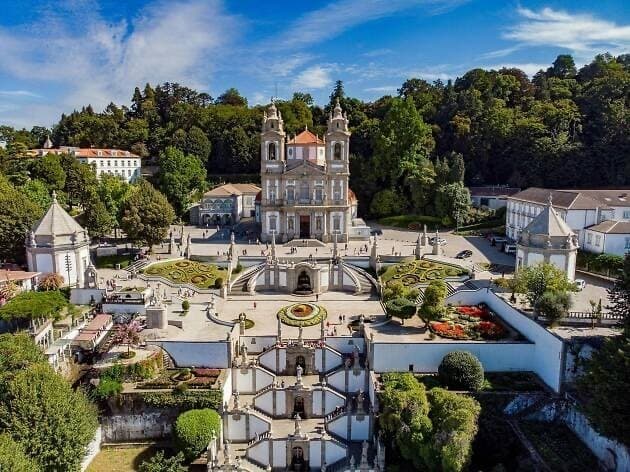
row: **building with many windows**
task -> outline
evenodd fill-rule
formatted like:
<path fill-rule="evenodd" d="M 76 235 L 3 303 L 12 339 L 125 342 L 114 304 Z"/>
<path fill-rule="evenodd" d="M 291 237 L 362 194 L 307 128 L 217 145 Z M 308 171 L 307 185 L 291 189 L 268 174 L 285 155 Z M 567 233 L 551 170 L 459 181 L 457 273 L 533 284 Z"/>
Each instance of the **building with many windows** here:
<path fill-rule="evenodd" d="M 48 138 L 43 148 L 30 150 L 31 157 L 41 157 L 51 153 L 56 154 L 68 154 L 74 156 L 80 162 L 91 165 L 98 178 L 104 174 L 116 175 L 122 177 L 128 182 L 133 182 L 140 178 L 141 174 L 141 157 L 126 150 L 112 149 L 82 148 L 67 146 L 62 146 L 58 148 L 52 148 L 52 144 Z"/>
<path fill-rule="evenodd" d="M 329 116 L 326 134 L 322 139 L 307 129 L 287 141 L 281 114 L 272 102 L 264 116 L 261 137 L 261 192 L 259 212 L 262 241 L 270 241 L 274 233 L 277 240 L 285 242 L 295 238 L 312 238 L 327 242 L 334 240 L 334 234 L 338 234 L 338 241 L 346 241 L 353 237 L 369 237 L 369 230 L 362 221 L 356 218 L 357 199 L 348 187 L 349 171 L 349 139 L 348 120 L 338 102 Z"/>
<path fill-rule="evenodd" d="M 206 226 L 212 224 L 232 224 L 237 223 L 243 218 L 255 217 L 255 199 L 261 188 L 252 184 L 224 184 L 213 189 L 205 193 L 198 207 L 197 212 L 198 216 L 194 216 L 194 212 L 191 208 L 191 222 Z"/>
<path fill-rule="evenodd" d="M 553 208 L 577 236 L 580 248 L 588 252 L 607 253 L 622 255 L 630 249 L 630 190 L 556 190 L 532 187 L 508 197 L 506 217 L 506 234 L 511 240 L 518 241 L 522 231 L 533 219 L 545 209 L 550 196 L 553 202 Z"/>

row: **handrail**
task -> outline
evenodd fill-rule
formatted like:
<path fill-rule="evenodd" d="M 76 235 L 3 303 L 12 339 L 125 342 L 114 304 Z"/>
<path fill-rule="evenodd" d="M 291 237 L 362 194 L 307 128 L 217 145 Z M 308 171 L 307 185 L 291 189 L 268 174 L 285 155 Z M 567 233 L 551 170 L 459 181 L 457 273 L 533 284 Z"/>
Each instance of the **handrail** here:
<path fill-rule="evenodd" d="M 261 263 L 263 264 L 258 264 L 253 266 L 246 269 L 235 278 L 229 285 L 229 290 L 233 290 L 232 289 L 235 284 L 246 276 L 258 270 L 262 267 L 264 267 L 265 263 Z"/>

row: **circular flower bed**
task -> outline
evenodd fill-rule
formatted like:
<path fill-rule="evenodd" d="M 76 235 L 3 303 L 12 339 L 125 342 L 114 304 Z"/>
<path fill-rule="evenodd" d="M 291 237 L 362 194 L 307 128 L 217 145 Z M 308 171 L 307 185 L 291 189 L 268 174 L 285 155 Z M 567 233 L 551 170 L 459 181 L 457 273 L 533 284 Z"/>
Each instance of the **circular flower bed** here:
<path fill-rule="evenodd" d="M 280 309 L 277 315 L 281 321 L 283 323 L 290 326 L 299 327 L 303 327 L 312 326 L 318 324 L 327 317 L 327 311 L 321 306 L 309 303 L 300 303 L 297 304 L 286 306 Z"/>
<path fill-rule="evenodd" d="M 245 321 L 245 330 L 253 328 L 255 326 L 255 322 L 252 320 L 247 318 L 243 321 Z M 237 323 L 237 324 L 241 322 L 240 321 L 237 317 L 237 319 L 233 319 L 232 322 Z"/>

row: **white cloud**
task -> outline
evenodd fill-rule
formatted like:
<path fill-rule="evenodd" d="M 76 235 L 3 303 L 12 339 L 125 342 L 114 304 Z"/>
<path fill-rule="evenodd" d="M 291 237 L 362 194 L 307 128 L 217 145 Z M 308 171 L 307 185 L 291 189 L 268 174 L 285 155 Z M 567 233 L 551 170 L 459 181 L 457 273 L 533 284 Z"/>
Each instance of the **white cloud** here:
<path fill-rule="evenodd" d="M 11 97 L 23 97 L 36 98 L 40 98 L 41 96 L 33 92 L 32 92 L 25 90 L 0 90 L 0 96 Z"/>
<path fill-rule="evenodd" d="M 396 93 L 398 89 L 401 86 L 391 85 L 384 85 L 386 86 L 382 86 L 370 87 L 366 88 L 363 90 L 367 92 L 378 93 L 382 93 L 391 94 Z"/>
<path fill-rule="evenodd" d="M 66 92 L 59 100 L 57 113 L 90 103 L 99 109 L 111 101 L 128 103 L 134 86 L 143 86 L 146 82 L 159 83 L 164 81 L 181 82 L 189 86 L 205 88 L 212 71 L 213 58 L 227 46 L 240 20 L 223 12 L 221 1 L 188 0 L 172 1 L 158 0 L 142 10 L 132 22 L 111 23 L 100 17 L 97 8 L 89 3 L 82 8 L 69 8 L 62 12 L 45 14 L 39 21 L 47 27 L 41 28 L 31 25 L 21 29 L 0 28 L 0 70 L 15 78 L 25 78 L 56 83 L 66 88 Z M 20 121 L 18 117 L 7 116 L 9 120 Z"/>
<path fill-rule="evenodd" d="M 332 68 L 318 65 L 314 65 L 304 70 L 297 75 L 292 84 L 292 88 L 299 90 L 307 90 L 320 89 L 326 87 L 332 83 L 332 79 L 330 75 Z"/>
<path fill-rule="evenodd" d="M 537 11 L 519 7 L 518 14 L 523 18 L 519 23 L 509 28 L 503 38 L 518 41 L 519 46 L 551 46 L 564 48 L 581 57 L 591 57 L 594 53 L 606 51 L 616 54 L 630 51 L 630 25 L 619 25 L 614 22 L 598 18 L 590 14 L 574 14 L 564 11 L 547 8 Z"/>
<path fill-rule="evenodd" d="M 300 17 L 287 29 L 265 46 L 271 49 L 299 48 L 334 38 L 353 27 L 398 13 L 419 6 L 426 6 L 429 14 L 440 14 L 470 0 L 336 0 L 319 9 L 308 12 Z"/>
<path fill-rule="evenodd" d="M 371 58 L 385 56 L 390 54 L 393 52 L 391 49 L 385 48 L 379 48 L 363 53 L 362 56 L 364 57 Z"/>

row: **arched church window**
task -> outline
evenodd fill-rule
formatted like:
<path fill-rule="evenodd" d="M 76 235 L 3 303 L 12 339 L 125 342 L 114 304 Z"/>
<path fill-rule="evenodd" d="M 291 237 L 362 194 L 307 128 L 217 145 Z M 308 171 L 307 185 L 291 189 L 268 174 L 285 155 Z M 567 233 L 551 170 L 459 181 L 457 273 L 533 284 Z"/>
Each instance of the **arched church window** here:
<path fill-rule="evenodd" d="M 268 148 L 268 159 L 271 160 L 276 160 L 276 147 L 275 143 L 269 143 Z"/>
<path fill-rule="evenodd" d="M 334 159 L 337 160 L 341 160 L 341 158 L 342 148 L 340 143 L 335 143 L 334 146 L 334 153 L 333 151 Z"/>

